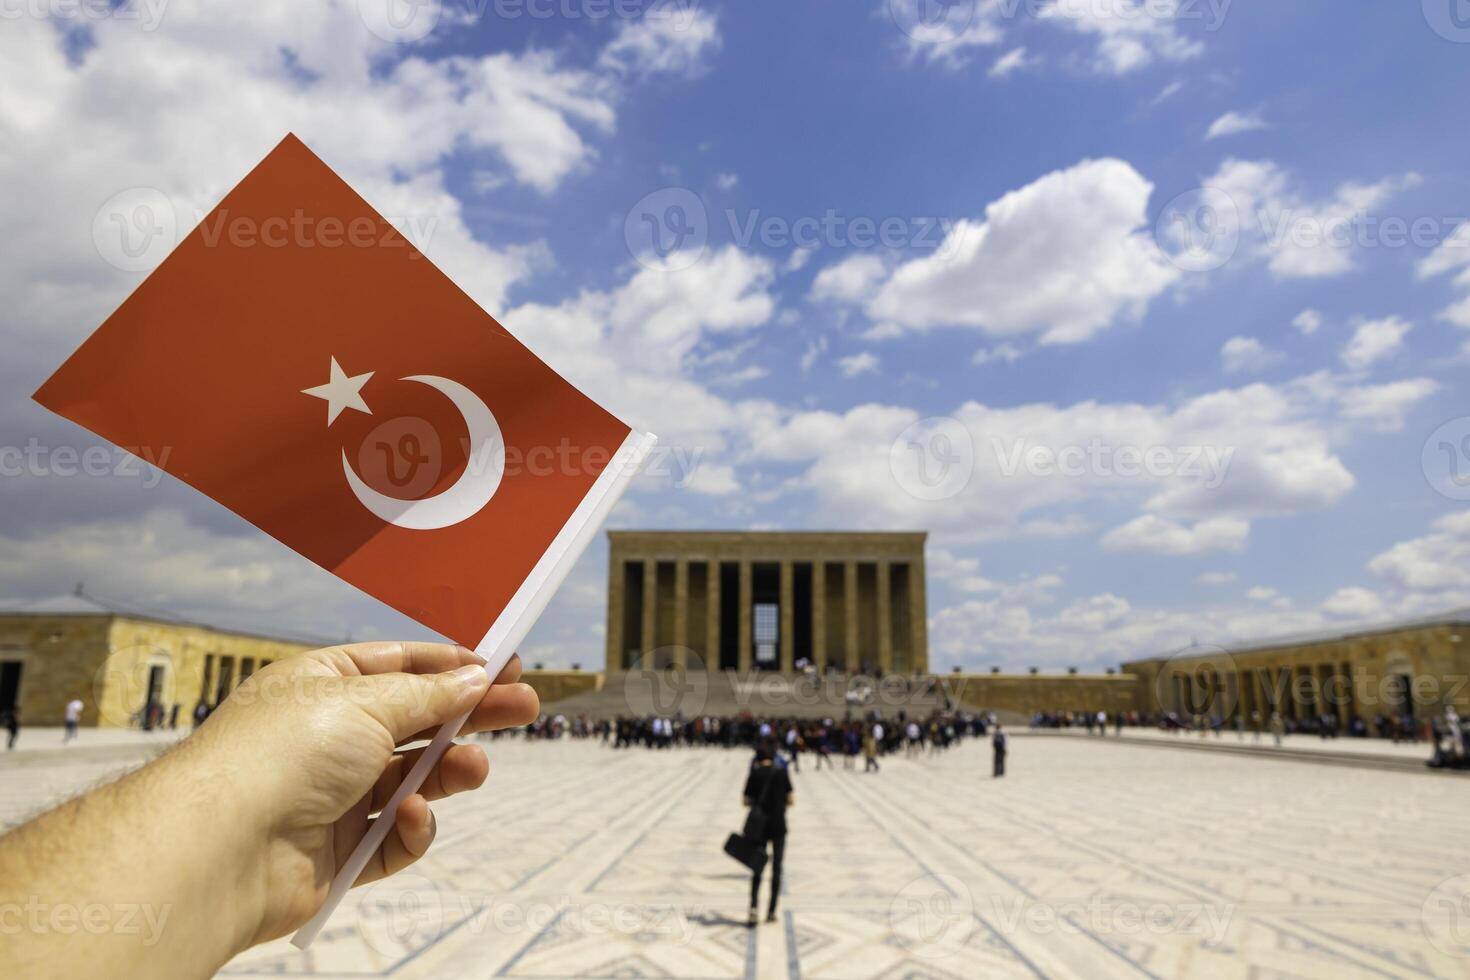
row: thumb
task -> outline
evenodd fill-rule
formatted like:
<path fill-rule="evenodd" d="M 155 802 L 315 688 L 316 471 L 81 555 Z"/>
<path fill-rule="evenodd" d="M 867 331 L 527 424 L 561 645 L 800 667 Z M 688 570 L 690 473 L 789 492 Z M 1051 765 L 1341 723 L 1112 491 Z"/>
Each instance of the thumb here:
<path fill-rule="evenodd" d="M 367 688 L 363 706 L 391 735 L 395 744 L 405 740 L 422 730 L 436 727 L 469 711 L 489 689 L 491 679 L 482 664 L 469 664 L 448 672 L 428 674 L 388 673 L 361 678 Z"/>

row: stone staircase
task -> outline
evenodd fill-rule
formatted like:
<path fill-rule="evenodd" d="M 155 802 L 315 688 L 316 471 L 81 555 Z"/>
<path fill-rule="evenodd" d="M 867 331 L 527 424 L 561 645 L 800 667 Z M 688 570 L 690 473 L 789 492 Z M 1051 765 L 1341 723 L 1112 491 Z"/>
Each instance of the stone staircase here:
<path fill-rule="evenodd" d="M 543 710 L 572 717 L 584 713 L 595 719 L 649 715 L 694 717 L 699 715 L 732 716 L 748 713 L 757 717 L 834 718 L 861 717 L 874 710 L 889 719 L 902 712 L 923 717 L 935 711 L 948 711 L 957 706 L 943 676 L 869 678 L 840 675 L 788 675 L 774 672 L 690 671 L 669 670 L 609 672 L 601 688 L 542 705 Z"/>

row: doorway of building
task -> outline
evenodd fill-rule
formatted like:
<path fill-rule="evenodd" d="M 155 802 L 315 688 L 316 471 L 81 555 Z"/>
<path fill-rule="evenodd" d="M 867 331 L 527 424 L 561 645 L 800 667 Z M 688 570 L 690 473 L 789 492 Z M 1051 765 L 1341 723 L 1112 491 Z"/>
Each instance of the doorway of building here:
<path fill-rule="evenodd" d="M 20 661 L 6 661 L 0 663 L 0 715 L 6 715 L 15 709 L 18 704 L 20 683 L 23 665 Z"/>
<path fill-rule="evenodd" d="M 775 670 L 779 668 L 779 606 L 774 603 L 756 603 L 753 608 L 754 620 L 753 640 L 754 644 L 754 667 L 759 670 Z"/>
<path fill-rule="evenodd" d="M 162 695 L 165 667 L 161 665 L 150 665 L 147 684 L 147 692 L 143 709 L 143 729 L 150 730 L 161 725 L 163 714 Z"/>

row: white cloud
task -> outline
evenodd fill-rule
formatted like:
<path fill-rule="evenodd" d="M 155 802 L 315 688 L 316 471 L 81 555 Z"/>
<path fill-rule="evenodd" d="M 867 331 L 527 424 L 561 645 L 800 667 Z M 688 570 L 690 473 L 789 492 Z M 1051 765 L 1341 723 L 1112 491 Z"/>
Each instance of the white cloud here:
<path fill-rule="evenodd" d="M 1179 0 L 1115 0 L 1101 4 L 1093 0 L 1056 0 L 1053 4 L 1041 10 L 1043 19 L 1095 37 L 1098 44 L 1091 64 L 1098 72 L 1115 75 L 1124 75 L 1146 67 L 1159 60 L 1179 62 L 1198 57 L 1203 51 L 1203 44 L 1185 38 L 1176 27 L 1181 5 Z"/>
<path fill-rule="evenodd" d="M 1271 587 L 1257 586 L 1249 589 L 1246 594 L 1249 599 L 1260 602 L 1265 602 L 1277 598 L 1280 594 L 1278 590 Z"/>
<path fill-rule="evenodd" d="M 932 547 L 927 550 L 925 567 L 926 575 L 961 592 L 980 593 L 995 591 L 1000 587 L 996 583 L 980 575 L 978 559 L 958 556 L 948 550 Z"/>
<path fill-rule="evenodd" d="M 980 365 L 997 362 L 1014 363 L 1023 356 L 1023 352 L 1012 344 L 1002 343 L 990 348 L 983 348 L 976 351 L 971 359 L 973 364 Z"/>
<path fill-rule="evenodd" d="M 805 267 L 815 252 L 815 248 L 805 247 L 798 247 L 793 249 L 781 270 L 787 274 L 799 271 Z"/>
<path fill-rule="evenodd" d="M 1347 183 L 1340 185 L 1330 199 L 1312 200 L 1295 187 L 1290 175 L 1272 161 L 1243 161 L 1229 158 L 1203 186 L 1224 192 L 1233 203 L 1240 230 L 1240 247 L 1245 255 L 1265 258 L 1273 275 L 1280 279 L 1335 277 L 1354 269 L 1354 254 L 1370 229 L 1363 219 L 1403 190 L 1415 186 L 1420 178 L 1412 173 L 1383 179 L 1373 184 Z"/>
<path fill-rule="evenodd" d="M 1227 373 L 1248 372 L 1258 372 L 1268 369 L 1284 360 L 1284 354 L 1264 346 L 1258 339 L 1239 336 L 1235 336 L 1226 341 L 1221 349 L 1222 366 Z"/>
<path fill-rule="evenodd" d="M 1201 573 L 1196 580 L 1199 584 L 1206 585 L 1224 585 L 1234 583 L 1238 577 L 1236 572 L 1221 572 L 1217 571 Z"/>
<path fill-rule="evenodd" d="M 1087 160 L 1069 169 L 1055 172 L 988 205 L 984 221 L 962 220 L 955 225 L 936 254 L 906 262 L 893 271 L 866 306 L 867 315 L 878 322 L 912 330 L 938 326 L 969 326 L 1003 337 L 1040 331 L 1042 343 L 1075 343 L 1086 339 L 1123 317 L 1136 317 L 1180 275 L 1159 251 L 1146 227 L 1147 205 L 1153 186 L 1123 160 Z"/>
<path fill-rule="evenodd" d="M 1440 390 L 1441 385 L 1432 379 L 1414 378 L 1378 385 L 1360 385 L 1344 389 L 1340 410 L 1345 419 L 1369 421 L 1375 428 L 1384 431 L 1397 431 L 1403 428 L 1406 414 L 1412 407 Z"/>
<path fill-rule="evenodd" d="M 1148 514 L 1144 515 L 1108 532 L 1101 540 L 1103 547 L 1112 550 L 1148 551 L 1173 556 L 1193 555 L 1214 551 L 1243 551 L 1250 528 L 1249 521 L 1229 517 L 1213 518 L 1186 525 Z"/>
<path fill-rule="evenodd" d="M 703 494 L 715 496 L 725 496 L 738 492 L 740 487 L 733 468 L 725 464 L 702 464 L 694 468 L 685 485 L 690 490 Z"/>
<path fill-rule="evenodd" d="M 1433 531 L 1428 535 L 1398 543 L 1369 562 L 1370 570 L 1402 589 L 1436 592 L 1445 590 L 1470 588 L 1470 511 L 1460 511 L 1440 518 L 1434 522 Z"/>
<path fill-rule="evenodd" d="M 731 173 L 721 173 L 715 176 L 715 183 L 718 189 L 725 191 L 733 190 L 738 184 L 739 180 L 738 175 Z"/>
<path fill-rule="evenodd" d="M 864 302 L 872 295 L 887 269 L 881 257 L 872 254 L 856 253 L 824 268 L 815 277 L 809 294 L 813 300 L 857 304 Z"/>
<path fill-rule="evenodd" d="M 996 59 L 986 74 L 993 78 L 1005 78 L 1022 69 L 1033 66 L 1039 62 L 1039 58 L 1028 57 L 1026 48 L 1022 46 L 1013 49 Z"/>
<path fill-rule="evenodd" d="M 0 537 L 0 594 L 69 594 L 76 582 L 84 582 L 89 592 L 166 610 L 187 610 L 189 615 L 224 624 L 242 626 L 242 618 L 268 612 L 275 629 L 325 629 L 328 623 L 345 633 L 352 622 L 351 609 L 362 601 L 357 591 L 268 537 L 242 527 L 243 534 L 227 534 L 201 526 L 172 511 L 154 510 L 134 519 L 97 519 L 30 534 Z"/>
<path fill-rule="evenodd" d="M 949 5 L 935 9 L 942 15 L 938 18 L 926 19 L 904 17 L 897 25 L 904 34 L 909 59 L 918 59 L 953 70 L 960 69 L 970 62 L 971 49 L 993 46 L 1001 42 L 1005 33 L 1001 23 L 1005 19 L 1004 0 L 976 0 L 972 2 Z M 913 12 L 927 13 L 924 9 L 893 5 L 883 0 L 877 13 L 886 20 Z"/>
<path fill-rule="evenodd" d="M 960 542 L 1012 537 L 1026 533 L 1027 525 L 1062 508 L 1075 514 L 1083 504 L 1133 500 L 1143 515 L 1155 518 L 1114 534 L 1113 544 L 1158 543 L 1158 548 L 1178 550 L 1233 547 L 1243 542 L 1250 521 L 1260 517 L 1292 514 L 1330 506 L 1354 486 L 1354 478 L 1335 452 L 1357 429 L 1340 421 L 1337 405 L 1351 387 L 1321 376 L 1274 386 L 1260 383 L 1208 393 L 1170 406 L 1089 402 L 1066 406 L 1038 403 L 998 408 L 971 401 L 950 411 L 945 436 L 947 460 L 930 460 L 896 442 L 921 416 L 912 408 L 878 404 L 859 405 L 845 412 L 775 410 L 747 415 L 751 461 L 800 465 L 785 491 L 811 494 L 824 520 L 874 528 L 926 527 Z M 920 467 L 931 464 L 956 475 L 952 491 L 936 501 L 924 496 L 934 483 Z M 1132 454 L 1133 463 L 1150 448 L 1164 453 L 1166 465 L 1151 474 L 1138 465 L 1125 472 L 1114 464 Z M 1067 452 L 1070 469 L 1035 467 L 1026 462 L 1037 451 L 1055 464 Z"/>
<path fill-rule="evenodd" d="M 1352 337 L 1341 353 L 1342 362 L 1353 370 L 1361 370 L 1395 353 L 1402 345 L 1404 336 L 1413 328 L 1413 324 L 1398 317 L 1389 317 L 1381 319 L 1363 322 L 1356 329 Z"/>
<path fill-rule="evenodd" d="M 1206 135 L 1206 140 L 1214 140 L 1238 134 L 1267 128 L 1267 124 L 1260 114 L 1248 112 L 1230 111 L 1216 119 L 1210 126 Z"/>
<path fill-rule="evenodd" d="M 626 75 L 663 73 L 684 76 L 695 76 L 704 70 L 706 57 L 720 46 L 717 15 L 693 7 L 663 10 L 656 4 L 642 18 L 622 21 L 618 33 L 602 52 L 599 62 L 604 69 Z"/>
<path fill-rule="evenodd" d="M 867 373 L 876 373 L 879 369 L 881 363 L 879 358 L 870 352 L 864 351 L 838 359 L 838 365 L 843 375 L 850 378 Z"/>
<path fill-rule="evenodd" d="M 632 424 L 655 429 L 667 441 L 717 449 L 725 446 L 727 431 L 737 423 L 734 407 L 691 378 L 690 364 L 699 344 L 714 337 L 738 335 L 771 320 L 776 302 L 768 290 L 775 276 L 771 262 L 731 246 L 709 253 L 687 267 L 681 254 L 669 258 L 671 272 L 659 267 L 641 268 L 622 286 L 610 291 L 587 291 L 556 306 L 530 303 L 508 311 L 502 319 L 506 326 L 561 373 Z"/>
<path fill-rule="evenodd" d="M 1337 590 L 1322 603 L 1322 611 L 1330 616 L 1352 620 L 1374 620 L 1384 618 L 1388 615 L 1387 607 L 1379 596 L 1367 589 L 1359 587 L 1345 587 Z"/>
<path fill-rule="evenodd" d="M 1304 335 L 1312 335 L 1322 326 L 1323 319 L 1320 313 L 1313 309 L 1305 309 L 1293 319 L 1292 325 Z"/>
<path fill-rule="evenodd" d="M 1176 80 L 1165 86 L 1155 97 L 1150 104 L 1156 107 L 1171 99 L 1186 87 L 1184 82 Z"/>
<path fill-rule="evenodd" d="M 1464 222 L 1417 265 L 1417 274 L 1422 279 L 1432 278 L 1451 272 L 1456 273 L 1452 281 L 1456 286 L 1470 291 L 1470 222 Z M 1439 318 L 1460 327 L 1470 328 L 1470 293 L 1441 312 Z"/>

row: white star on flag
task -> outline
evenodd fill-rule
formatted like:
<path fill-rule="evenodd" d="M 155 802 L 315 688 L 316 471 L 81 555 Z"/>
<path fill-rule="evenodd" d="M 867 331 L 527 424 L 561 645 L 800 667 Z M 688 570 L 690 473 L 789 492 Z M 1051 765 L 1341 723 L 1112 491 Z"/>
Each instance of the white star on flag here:
<path fill-rule="evenodd" d="M 328 427 L 332 424 L 344 409 L 349 408 L 371 414 L 370 410 L 361 396 L 361 389 L 372 376 L 374 371 L 354 376 L 347 376 L 333 356 L 330 362 L 330 380 L 325 384 L 302 390 L 302 393 L 327 400 L 328 406 Z"/>

